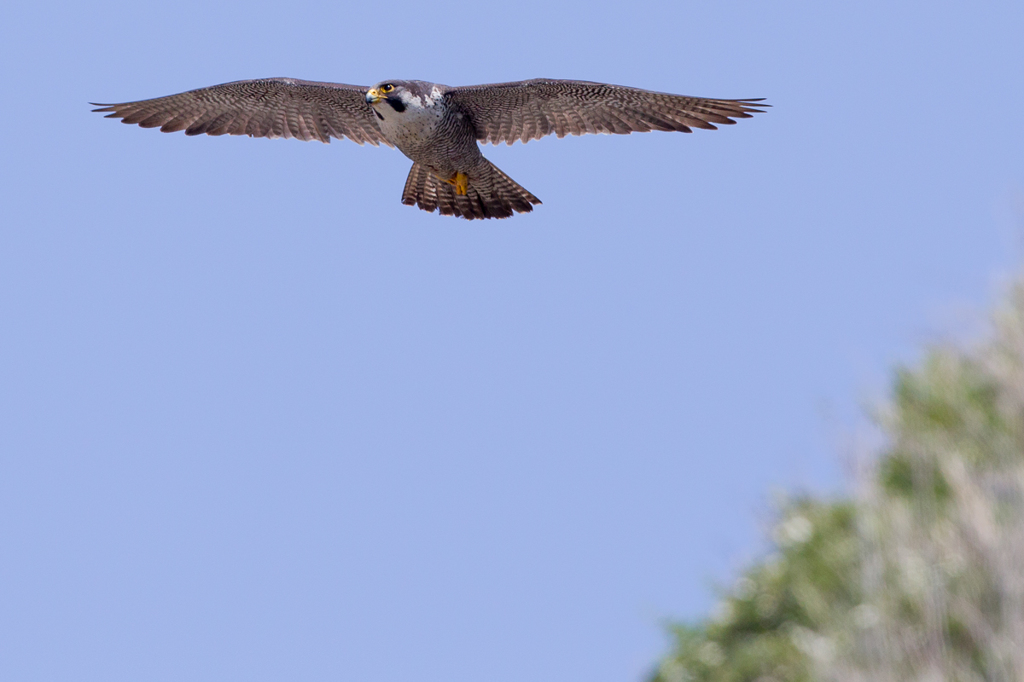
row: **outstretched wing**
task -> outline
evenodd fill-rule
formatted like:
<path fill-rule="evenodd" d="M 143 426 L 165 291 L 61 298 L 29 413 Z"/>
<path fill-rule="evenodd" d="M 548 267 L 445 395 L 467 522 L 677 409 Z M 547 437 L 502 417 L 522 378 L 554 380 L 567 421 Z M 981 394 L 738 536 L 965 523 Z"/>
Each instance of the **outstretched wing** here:
<path fill-rule="evenodd" d="M 690 132 L 692 128 L 716 129 L 716 124 L 733 124 L 737 118 L 748 118 L 754 113 L 762 113 L 760 99 L 721 100 L 682 96 L 602 83 L 568 80 L 535 79 L 526 81 L 449 88 L 446 93 L 448 99 L 470 116 L 476 128 L 477 139 L 484 142 L 512 144 L 516 139 L 525 142 L 553 133 L 560 137 L 590 133 L 624 134 L 654 130 Z"/>
<path fill-rule="evenodd" d="M 187 135 L 248 135 L 252 137 L 291 138 L 329 142 L 331 138 L 348 138 L 360 144 L 366 143 L 391 145 L 384 139 L 371 110 L 364 100 L 365 86 L 315 82 L 286 78 L 273 78 L 233 82 L 159 98 L 119 104 L 96 104 L 95 112 L 108 113 L 107 118 L 117 118 L 128 124 L 137 124 L 144 128 L 159 127 L 163 133 L 184 130 Z"/>

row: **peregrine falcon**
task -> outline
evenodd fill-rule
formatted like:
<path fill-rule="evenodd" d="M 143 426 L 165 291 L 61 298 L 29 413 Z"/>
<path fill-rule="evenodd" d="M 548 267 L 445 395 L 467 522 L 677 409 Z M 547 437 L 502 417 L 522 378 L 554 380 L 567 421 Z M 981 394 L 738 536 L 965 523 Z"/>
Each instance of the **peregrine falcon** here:
<path fill-rule="evenodd" d="M 414 162 L 401 197 L 404 204 L 468 219 L 510 217 L 515 212 L 530 212 L 541 201 L 483 157 L 477 143 L 526 142 L 553 133 L 560 137 L 590 133 L 624 134 L 654 130 L 688 132 L 693 128 L 713 129 L 762 112 L 762 99 L 710 99 L 675 95 L 595 82 L 544 79 L 460 87 L 417 81 L 388 80 L 371 87 L 280 78 L 233 82 L 153 99 L 117 104 L 94 104 L 95 111 L 145 128 L 158 127 L 164 132 L 185 131 L 186 135 L 209 134 L 328 141 L 332 138 L 396 147 Z"/>

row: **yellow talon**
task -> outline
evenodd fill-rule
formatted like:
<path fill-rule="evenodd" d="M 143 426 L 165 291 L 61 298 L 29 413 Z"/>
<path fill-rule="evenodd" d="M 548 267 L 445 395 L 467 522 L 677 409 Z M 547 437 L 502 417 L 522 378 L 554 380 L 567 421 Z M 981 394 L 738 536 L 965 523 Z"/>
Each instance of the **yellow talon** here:
<path fill-rule="evenodd" d="M 452 178 L 447 181 L 450 184 L 454 185 L 455 187 L 456 194 L 466 196 L 468 189 L 468 175 L 458 171 Z"/>

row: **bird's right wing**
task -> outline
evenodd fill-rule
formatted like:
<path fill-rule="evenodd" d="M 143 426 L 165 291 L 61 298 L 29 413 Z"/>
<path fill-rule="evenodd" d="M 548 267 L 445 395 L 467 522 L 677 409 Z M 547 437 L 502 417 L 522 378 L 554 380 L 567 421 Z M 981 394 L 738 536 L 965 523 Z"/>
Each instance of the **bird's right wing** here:
<path fill-rule="evenodd" d="M 716 124 L 733 124 L 737 118 L 748 118 L 767 106 L 758 99 L 725 100 L 683 96 L 595 82 L 568 80 L 536 79 L 525 81 L 448 88 L 446 96 L 470 116 L 475 126 L 477 139 L 483 142 L 511 144 L 518 140 L 525 142 L 554 133 L 559 137 L 592 133 L 624 134 L 654 130 L 690 132 L 692 128 L 716 129 Z"/>
<path fill-rule="evenodd" d="M 163 133 L 184 130 L 187 135 L 248 135 L 252 137 L 291 138 L 329 142 L 331 137 L 339 139 L 348 138 L 360 144 L 392 145 L 385 140 L 370 108 L 364 100 L 366 86 L 316 82 L 285 78 L 272 78 L 232 82 L 153 99 L 117 104 L 97 104 L 96 112 L 107 113 L 107 118 L 117 118 L 128 124 L 137 124 L 144 128 L 159 127 Z"/>

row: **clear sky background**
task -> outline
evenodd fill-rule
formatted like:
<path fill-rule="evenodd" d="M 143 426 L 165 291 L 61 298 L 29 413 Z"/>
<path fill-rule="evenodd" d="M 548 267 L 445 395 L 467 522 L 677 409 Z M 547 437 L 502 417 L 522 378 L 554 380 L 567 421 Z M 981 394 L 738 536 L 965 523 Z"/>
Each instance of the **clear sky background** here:
<path fill-rule="evenodd" d="M 842 446 L 864 404 L 883 396 L 890 367 L 916 359 L 921 344 L 959 330 L 966 311 L 983 309 L 1019 260 L 1024 179 L 1024 3 L 1013 2 L 555 2 L 477 3 L 183 2 L 7 3 L 0 12 L 0 68 L 3 78 L 0 208 L 0 680 L 92 680 L 629 681 L 643 676 L 666 646 L 662 621 L 701 615 L 712 603 L 711 583 L 725 580 L 755 554 L 773 490 L 842 490 Z M 484 153 L 545 203 L 531 215 L 474 223 L 427 214 L 398 202 L 410 162 L 395 150 L 354 145 L 166 135 L 102 119 L 85 104 L 148 98 L 233 80 L 271 76 L 370 84 L 391 77 L 465 84 L 543 77 L 588 79 L 710 97 L 768 97 L 773 110 L 716 132 L 552 138 Z"/>

